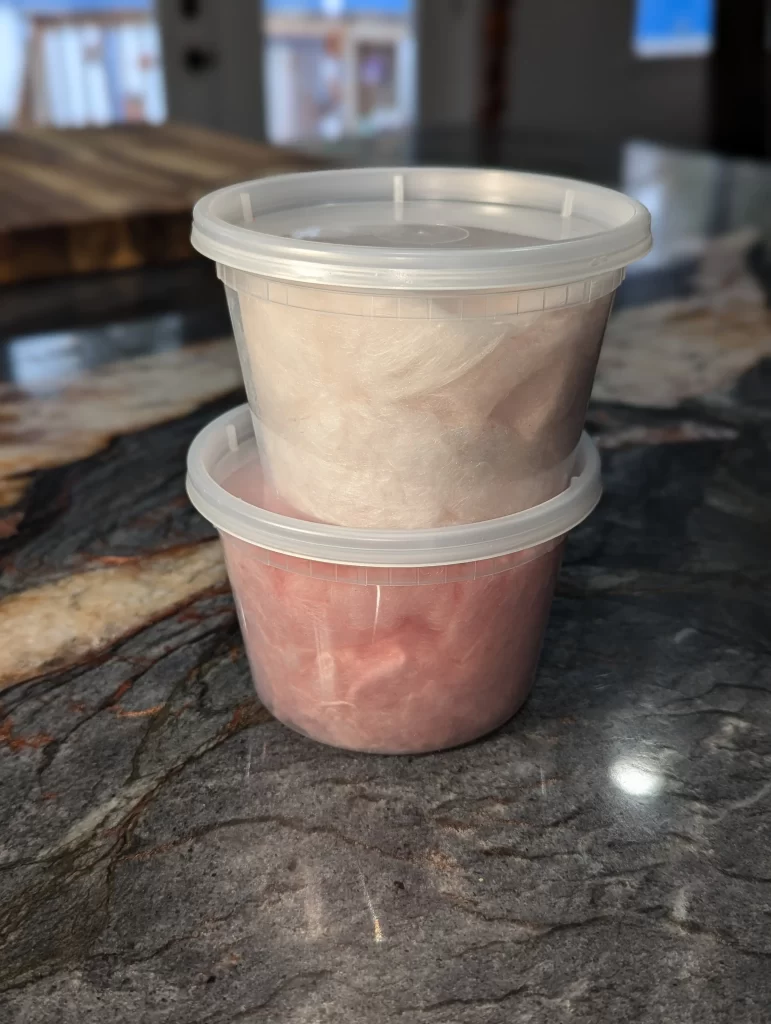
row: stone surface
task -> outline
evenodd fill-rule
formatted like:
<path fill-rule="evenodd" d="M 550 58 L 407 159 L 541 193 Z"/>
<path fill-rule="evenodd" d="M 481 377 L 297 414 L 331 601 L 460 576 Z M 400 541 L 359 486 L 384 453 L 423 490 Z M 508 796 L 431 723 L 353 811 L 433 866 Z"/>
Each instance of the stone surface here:
<path fill-rule="evenodd" d="M 76 360 L 74 368 L 61 367 L 62 380 L 53 380 L 48 376 L 51 351 L 44 350 L 36 367 L 34 356 L 27 361 L 27 372 L 32 379 L 23 390 L 0 382 L 0 401 L 3 407 L 0 459 L 0 506 L 13 504 L 22 497 L 34 471 L 68 464 L 103 449 L 114 437 L 174 418 L 238 387 L 241 379 L 235 347 L 229 338 L 148 355 L 139 353 L 132 359 L 122 359 L 92 371 L 80 372 Z"/>
<path fill-rule="evenodd" d="M 757 239 L 756 233 L 744 230 L 710 243 L 693 272 L 693 293 L 620 309 L 611 319 L 604 342 L 593 393 L 595 400 L 623 402 L 646 407 L 673 408 L 685 399 L 729 391 L 745 371 L 764 357 L 771 356 L 771 317 L 762 288 L 747 266 L 747 254 Z"/>
<path fill-rule="evenodd" d="M 422 1022 L 767 1020 L 770 999 L 771 679 L 768 616 L 771 415 L 735 405 L 715 439 L 716 420 L 690 407 L 687 421 L 704 429 L 665 444 L 655 443 L 661 431 L 675 431 L 676 416 L 597 407 L 592 424 L 611 443 L 604 457 L 606 495 L 598 512 L 572 536 L 535 691 L 522 713 L 491 739 L 458 751 L 424 758 L 377 758 L 334 751 L 305 740 L 272 721 L 254 699 L 228 594 L 206 593 L 66 671 L 5 691 L 0 732 L 1 1015 L 11 1022 L 161 1021 L 166 1022 Z M 44 516 L 46 528 L 9 539 L 11 568 L 42 579 L 78 562 L 68 543 L 70 519 L 86 496 L 111 512 L 83 523 L 78 548 L 132 554 L 165 546 L 168 510 L 183 487 L 172 453 L 213 413 L 213 409 L 152 429 L 67 472 L 77 484 L 59 483 L 74 503 Z M 155 525 L 137 526 L 135 506 L 109 500 L 115 479 L 134 480 L 140 497 L 155 473 L 159 516 Z M 184 508 L 176 526 L 205 538 L 195 514 Z M 40 568 L 41 547 L 52 554 L 51 564 Z"/>
<path fill-rule="evenodd" d="M 89 456 L 34 473 L 20 503 L 0 514 L 0 648 L 7 687 L 0 695 L 0 1021 L 16 1024 L 367 1024 L 766 1024 L 771 1004 L 771 529 L 771 369 L 760 361 L 718 396 L 693 388 L 673 409 L 596 402 L 589 422 L 602 447 L 606 494 L 599 508 L 570 538 L 536 686 L 522 712 L 486 741 L 436 756 L 390 758 L 352 754 L 317 745 L 275 723 L 254 698 L 231 600 L 213 559 L 212 533 L 184 496 L 184 452 L 198 428 L 242 397 L 200 390 L 198 410 L 123 422 L 119 438 L 88 448 Z M 4 613 L 42 598 L 61 631 L 51 631 Z M 119 587 L 126 575 L 139 578 L 132 608 L 121 608 Z M 24 682 L 30 671 L 42 672 L 53 648 L 60 668 Z M 77 586 L 86 600 L 66 611 Z"/>
<path fill-rule="evenodd" d="M 0 646 L 0 688 L 78 663 L 172 611 L 205 591 L 226 588 L 227 580 L 219 542 L 213 541 L 141 558 L 105 556 L 99 561 L 106 563 L 86 572 L 70 574 L 60 579 L 12 595 L 0 602 L 3 642 Z"/>

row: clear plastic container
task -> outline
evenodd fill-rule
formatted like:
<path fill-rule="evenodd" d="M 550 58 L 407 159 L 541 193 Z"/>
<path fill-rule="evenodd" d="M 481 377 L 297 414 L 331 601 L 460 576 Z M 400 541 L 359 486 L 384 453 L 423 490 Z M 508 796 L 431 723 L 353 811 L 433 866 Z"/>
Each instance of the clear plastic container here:
<path fill-rule="evenodd" d="M 521 513 L 476 524 L 413 530 L 357 529 L 317 523 L 293 515 L 264 479 L 246 405 L 215 420 L 196 437 L 188 456 L 188 493 L 194 505 L 220 532 L 239 619 L 257 693 L 268 709 L 286 725 L 316 740 L 339 747 L 377 753 L 422 753 L 467 743 L 498 727 L 517 711 L 531 688 L 567 532 L 590 514 L 601 494 L 599 457 L 585 434 L 576 451 L 574 475 L 567 489 L 553 499 Z"/>
<path fill-rule="evenodd" d="M 196 204 L 192 243 L 216 262 L 227 293 L 263 469 L 273 489 L 292 506 L 310 518 L 352 527 L 420 528 L 482 521 L 520 511 L 560 493 L 569 481 L 613 294 L 629 264 L 650 248 L 650 217 L 642 205 L 613 191 L 575 181 L 511 172 L 457 169 L 399 168 L 319 172 L 247 182 L 209 195 Z"/>

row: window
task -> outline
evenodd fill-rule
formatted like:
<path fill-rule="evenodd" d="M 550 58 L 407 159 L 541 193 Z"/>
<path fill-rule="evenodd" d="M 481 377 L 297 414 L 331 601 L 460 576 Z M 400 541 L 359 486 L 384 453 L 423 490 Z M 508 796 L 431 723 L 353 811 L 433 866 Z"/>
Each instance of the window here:
<path fill-rule="evenodd" d="M 641 58 L 673 58 L 708 55 L 713 47 L 714 0 L 637 0 L 633 44 L 634 53 Z"/>
<path fill-rule="evenodd" d="M 412 121 L 415 93 L 414 72 L 415 50 L 411 0 L 263 0 L 265 49 L 264 72 L 268 137 L 274 142 L 285 143 L 316 139 L 336 139 L 344 135 L 370 134 L 403 127 Z"/>
<path fill-rule="evenodd" d="M 0 129 L 40 124 L 61 127 L 77 127 L 129 121 L 164 121 L 166 109 L 159 33 L 151 0 L 0 0 Z"/>

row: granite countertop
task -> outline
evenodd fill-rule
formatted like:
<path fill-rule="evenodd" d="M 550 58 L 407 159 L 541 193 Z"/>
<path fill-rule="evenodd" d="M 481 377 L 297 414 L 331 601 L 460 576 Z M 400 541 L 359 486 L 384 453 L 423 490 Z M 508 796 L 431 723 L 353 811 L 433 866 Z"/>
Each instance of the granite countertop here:
<path fill-rule="evenodd" d="M 253 695 L 217 540 L 184 495 L 184 456 L 191 438 L 211 417 L 241 401 L 237 366 L 221 308 L 151 312 L 104 326 L 87 318 L 74 329 L 42 332 L 30 312 L 22 335 L 6 332 L 0 472 L 0 1019 L 9 1024 L 157 1023 L 162 1024 L 422 1024 L 767 1022 L 771 1011 L 771 625 L 769 594 L 771 539 L 771 321 L 756 271 L 756 236 L 731 232 L 689 251 L 688 289 L 670 287 L 674 265 L 654 268 L 665 290 L 655 298 L 633 277 L 610 325 L 589 425 L 602 448 L 606 495 L 596 513 L 571 536 L 534 692 L 522 712 L 496 734 L 465 749 L 423 757 L 376 757 L 331 750 L 294 734 L 271 719 Z"/>

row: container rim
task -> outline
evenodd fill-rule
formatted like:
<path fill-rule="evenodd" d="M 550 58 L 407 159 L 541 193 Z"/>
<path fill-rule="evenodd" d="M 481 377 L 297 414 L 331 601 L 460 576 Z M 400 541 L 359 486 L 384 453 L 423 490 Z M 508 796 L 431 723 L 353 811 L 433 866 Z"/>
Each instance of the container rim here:
<path fill-rule="evenodd" d="M 472 290 L 532 288 L 566 284 L 625 267 L 646 254 L 652 246 L 649 212 L 641 203 L 617 191 L 577 180 L 515 171 L 442 167 L 398 167 L 316 171 L 275 176 L 239 183 L 206 195 L 194 205 L 191 243 L 196 250 L 227 267 L 282 281 L 372 290 Z M 362 246 L 309 240 L 258 231 L 252 225 L 256 216 L 314 203 L 320 206 L 342 202 L 387 200 L 397 179 L 404 199 L 503 205 L 566 219 L 579 217 L 596 225 L 597 231 L 580 236 L 498 248 L 469 248 Z"/>
<path fill-rule="evenodd" d="M 496 557 L 524 550 L 565 535 L 592 513 L 602 494 L 600 459 L 596 447 L 585 431 L 576 449 L 573 476 L 566 490 L 552 499 L 524 511 L 488 521 L 446 527 L 403 530 L 350 528 L 305 521 L 267 511 L 229 494 L 215 478 L 225 459 L 257 449 L 248 405 L 244 404 L 217 417 L 197 434 L 188 451 L 186 489 L 194 507 L 220 531 L 257 546 L 289 556 L 343 565 L 416 568 L 464 563 Z"/>

